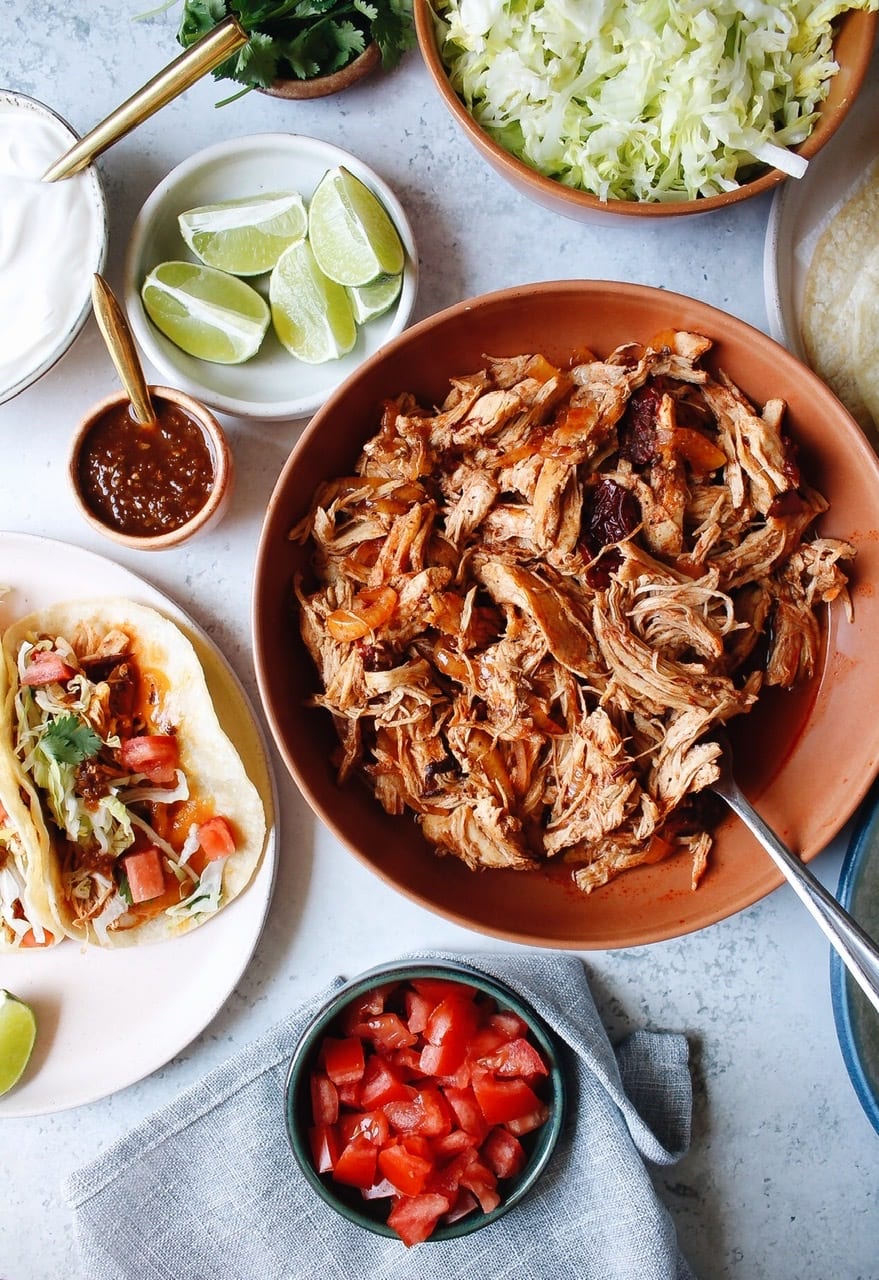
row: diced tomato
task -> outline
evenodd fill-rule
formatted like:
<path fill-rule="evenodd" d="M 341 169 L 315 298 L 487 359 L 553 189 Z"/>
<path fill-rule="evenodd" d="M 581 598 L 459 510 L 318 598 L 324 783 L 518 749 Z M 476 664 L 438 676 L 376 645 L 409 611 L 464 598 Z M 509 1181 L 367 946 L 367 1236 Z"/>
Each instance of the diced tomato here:
<path fill-rule="evenodd" d="M 390 1102 L 385 1105 L 384 1110 L 392 1126 L 401 1133 L 431 1136 L 449 1132 L 453 1122 L 453 1113 L 440 1092 L 435 1086 L 425 1086 L 417 1091 L 409 1101 L 401 1102 Z"/>
<path fill-rule="evenodd" d="M 463 1052 L 460 1046 L 454 1043 L 444 1045 L 427 1043 L 422 1049 L 418 1059 L 420 1071 L 426 1076 L 437 1076 L 445 1078 L 453 1077 L 463 1062 Z M 469 1073 L 465 1073 L 462 1083 L 466 1083 Z"/>
<path fill-rule="evenodd" d="M 500 1203 L 501 1198 L 497 1188 L 497 1181 L 493 1171 L 477 1159 L 469 1163 L 461 1176 L 460 1185 L 470 1190 L 477 1198 L 484 1213 L 492 1212 Z"/>
<path fill-rule="evenodd" d="M 414 1044 L 417 1038 L 402 1021 L 398 1014 L 391 1012 L 386 1012 L 370 1018 L 362 1024 L 359 1030 L 361 1035 L 372 1042 L 378 1051 L 383 1052 Z"/>
<path fill-rule="evenodd" d="M 200 824 L 198 828 L 198 838 L 200 847 L 208 862 L 221 858 L 228 857 L 236 851 L 236 842 L 229 821 L 221 815 L 217 815 Z"/>
<path fill-rule="evenodd" d="M 506 1126 L 512 1134 L 520 1137 L 539 1128 L 548 1120 L 550 1113 L 549 1107 L 544 1102 L 540 1104 L 532 1111 L 519 1116 L 507 1122 Z"/>
<path fill-rule="evenodd" d="M 334 1169 L 340 1153 L 340 1146 L 338 1134 L 332 1125 L 321 1124 L 310 1127 L 308 1133 L 313 1162 L 317 1172 L 322 1174 L 331 1173 Z"/>
<path fill-rule="evenodd" d="M 55 941 L 54 935 L 47 930 L 43 929 L 43 941 L 38 941 L 34 929 L 30 928 L 20 937 L 19 946 L 22 948 L 38 948 L 53 945 Z"/>
<path fill-rule="evenodd" d="M 315 1071 L 310 1077 L 310 1090 L 313 1119 L 318 1126 L 329 1126 L 335 1124 L 339 1117 L 339 1101 L 338 1092 L 335 1085 L 324 1073 Z"/>
<path fill-rule="evenodd" d="M 57 652 L 46 650 L 36 650 L 31 653 L 30 661 L 20 679 L 21 685 L 30 687 L 41 686 L 56 682 L 66 683 L 77 673 Z"/>
<path fill-rule="evenodd" d="M 498 1179 L 514 1177 L 523 1169 L 526 1162 L 526 1153 L 519 1139 L 502 1126 L 493 1128 L 479 1150 L 482 1158 Z"/>
<path fill-rule="evenodd" d="M 412 1082 L 422 1080 L 425 1074 L 421 1065 L 421 1052 L 412 1046 L 405 1046 L 395 1051 L 388 1059 L 398 1071 L 403 1079 Z"/>
<path fill-rule="evenodd" d="M 380 1107 L 389 1102 L 407 1100 L 413 1093 L 412 1088 L 406 1084 L 392 1065 L 378 1055 L 373 1055 L 366 1059 L 360 1092 L 361 1105 L 366 1108 Z"/>
<path fill-rule="evenodd" d="M 439 1002 L 431 1013 L 424 1031 L 424 1036 L 429 1046 L 442 1047 L 443 1054 L 428 1054 L 426 1066 L 422 1052 L 422 1068 L 433 1074 L 450 1075 L 460 1066 L 464 1059 L 469 1042 L 476 1030 L 478 1021 L 478 1012 L 472 999 L 455 995 L 448 996 Z"/>
<path fill-rule="evenodd" d="M 428 1239 L 442 1216 L 450 1210 L 451 1202 L 448 1198 L 434 1192 L 425 1192 L 413 1197 L 400 1197 L 392 1208 L 388 1216 L 388 1223 L 408 1247 Z"/>
<path fill-rule="evenodd" d="M 125 855 L 121 860 L 128 883 L 132 902 L 136 904 L 161 896 L 165 890 L 164 869 L 160 852 L 154 845 L 144 850 Z"/>
<path fill-rule="evenodd" d="M 440 979 L 425 977 L 419 977 L 411 979 L 411 985 L 415 990 L 429 999 L 436 1005 L 446 998 L 465 996 L 475 997 L 477 990 L 467 984 Z"/>
<path fill-rule="evenodd" d="M 478 1202 L 472 1192 L 465 1188 L 459 1188 L 456 1198 L 447 1214 L 443 1216 L 442 1223 L 451 1225 L 473 1212 L 478 1207 Z"/>
<path fill-rule="evenodd" d="M 515 1120 L 536 1110 L 540 1104 L 540 1100 L 528 1083 L 519 1078 L 501 1079 L 490 1073 L 474 1073 L 472 1082 L 474 1094 L 485 1118 L 489 1125 L 496 1125 Z"/>
<path fill-rule="evenodd" d="M 386 995 L 393 989 L 393 984 L 386 984 L 371 989 L 359 996 L 349 1004 L 343 1012 L 340 1021 L 340 1028 L 345 1035 L 357 1034 L 356 1029 L 370 1018 L 379 1015 L 384 1011 Z"/>
<path fill-rule="evenodd" d="M 501 1029 L 486 1025 L 479 1028 L 471 1039 L 467 1055 L 468 1059 L 473 1062 L 479 1061 L 495 1051 L 503 1044 L 507 1043 L 509 1039 L 508 1035 Z"/>
<path fill-rule="evenodd" d="M 421 1192 L 425 1187 L 434 1167 L 432 1160 L 409 1152 L 402 1143 L 393 1143 L 380 1151 L 378 1155 L 378 1169 L 394 1186 L 402 1195 L 413 1196 Z"/>
<path fill-rule="evenodd" d="M 467 1086 L 463 1088 L 447 1087 L 443 1090 L 447 1100 L 454 1112 L 459 1126 L 479 1143 L 483 1140 L 489 1128 L 472 1088 Z"/>
<path fill-rule="evenodd" d="M 527 1036 L 528 1032 L 527 1024 L 518 1014 L 508 1010 L 500 1010 L 490 1014 L 486 1021 L 486 1026 L 500 1033 L 505 1039 L 510 1040 Z"/>
<path fill-rule="evenodd" d="M 437 1159 L 443 1161 L 448 1160 L 464 1151 L 471 1149 L 475 1150 L 473 1137 L 464 1130 L 456 1127 L 446 1134 L 439 1135 L 431 1140 L 433 1152 Z"/>
<path fill-rule="evenodd" d="M 336 1086 L 361 1081 L 365 1067 L 365 1057 L 362 1041 L 353 1035 L 340 1039 L 326 1036 L 322 1044 L 320 1056 L 325 1072 Z"/>
<path fill-rule="evenodd" d="M 176 778 L 176 770 L 179 764 L 179 751 L 176 736 L 168 734 L 153 734 L 124 739 L 119 749 L 119 760 L 122 767 L 130 771 L 142 774 L 157 784 L 173 783 Z"/>
<path fill-rule="evenodd" d="M 529 1041 L 521 1036 L 500 1045 L 497 1050 L 481 1059 L 481 1063 L 495 1072 L 498 1076 L 505 1077 L 521 1076 L 532 1082 L 538 1077 L 548 1075 L 548 1069 L 538 1049 Z"/>
<path fill-rule="evenodd" d="M 385 1146 L 392 1136 L 389 1121 L 381 1109 L 364 1112 L 349 1112 L 341 1113 L 336 1127 L 345 1145 L 355 1137 L 361 1136 L 377 1147 Z"/>
<path fill-rule="evenodd" d="M 365 1136 L 359 1135 L 346 1144 L 337 1158 L 333 1171 L 334 1179 L 344 1184 L 361 1188 L 370 1188 L 376 1179 L 378 1149 Z"/>
<path fill-rule="evenodd" d="M 433 1000 L 412 988 L 405 992 L 404 1003 L 407 1025 L 410 1031 L 416 1034 L 423 1032 L 427 1024 L 428 1018 L 435 1005 Z"/>
<path fill-rule="evenodd" d="M 360 1108 L 361 1104 L 361 1090 L 359 1081 L 341 1083 L 338 1087 L 340 1105 L 349 1108 Z"/>

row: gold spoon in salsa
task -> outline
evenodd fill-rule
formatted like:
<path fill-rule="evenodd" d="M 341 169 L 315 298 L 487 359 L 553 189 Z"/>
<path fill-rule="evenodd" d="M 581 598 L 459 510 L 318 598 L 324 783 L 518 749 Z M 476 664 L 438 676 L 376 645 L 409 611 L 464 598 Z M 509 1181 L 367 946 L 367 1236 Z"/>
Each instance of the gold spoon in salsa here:
<path fill-rule="evenodd" d="M 92 301 L 97 322 L 121 381 L 131 403 L 131 412 L 134 419 L 144 427 L 155 427 L 157 419 L 142 366 L 127 319 L 112 290 L 102 275 L 94 273 L 92 290 Z"/>

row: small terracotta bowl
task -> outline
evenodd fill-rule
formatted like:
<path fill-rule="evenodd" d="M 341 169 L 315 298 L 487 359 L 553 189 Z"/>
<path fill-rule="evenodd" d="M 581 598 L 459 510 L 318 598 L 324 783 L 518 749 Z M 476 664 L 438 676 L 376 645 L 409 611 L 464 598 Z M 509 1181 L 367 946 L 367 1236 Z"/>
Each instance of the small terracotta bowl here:
<path fill-rule="evenodd" d="M 355 58 L 344 67 L 330 74 L 308 78 L 276 79 L 271 86 L 259 90 L 267 95 L 290 100 L 306 100 L 331 95 L 350 87 L 370 74 L 380 64 L 381 58 L 380 46 L 373 41 Z"/>
<path fill-rule="evenodd" d="M 539 1015 L 508 984 L 462 962 L 415 962 L 387 964 L 368 971 L 341 988 L 308 1024 L 295 1048 L 288 1073 L 285 1097 L 286 1124 L 293 1154 L 309 1185 L 326 1204 L 352 1223 L 378 1235 L 399 1238 L 388 1221 L 389 1197 L 365 1195 L 356 1187 L 335 1182 L 330 1174 L 319 1175 L 315 1167 L 309 1131 L 313 1124 L 312 1075 L 321 1065 L 321 1047 L 328 1036 L 339 1037 L 345 1017 L 377 992 L 415 981 L 440 982 L 475 991 L 476 1002 L 493 1001 L 498 1011 L 516 1015 L 527 1028 L 527 1038 L 540 1053 L 549 1071 L 534 1087 L 548 1114 L 545 1121 L 520 1137 L 525 1151 L 525 1164 L 514 1176 L 498 1179 L 499 1204 L 486 1213 L 477 1205 L 461 1216 L 451 1213 L 452 1221 L 440 1221 L 428 1238 L 428 1242 L 448 1240 L 471 1234 L 504 1215 L 530 1191 L 543 1173 L 557 1144 L 563 1126 L 565 1107 L 565 1082 L 554 1036 Z M 436 1154 L 438 1172 L 445 1157 Z M 394 995 L 390 995 L 386 1008 L 394 1007 Z M 343 1100 L 341 1114 L 347 1109 Z"/>
<path fill-rule="evenodd" d="M 144 551 L 157 551 L 175 548 L 214 527 L 224 515 L 231 497 L 234 480 L 233 457 L 224 432 L 214 414 L 197 400 L 184 392 L 164 386 L 150 386 L 149 390 L 160 419 L 162 407 L 175 406 L 200 429 L 211 460 L 212 474 L 205 499 L 195 512 L 182 522 L 159 532 L 153 533 L 127 531 L 121 519 L 117 522 L 109 511 L 102 510 L 88 492 L 89 444 L 94 444 L 94 433 L 99 424 L 115 411 L 122 413 L 129 400 L 125 392 L 118 392 L 103 399 L 82 418 L 75 432 L 68 465 L 68 472 L 76 503 L 83 518 L 95 529 L 121 546 Z M 112 490 L 131 501 L 136 473 L 127 460 L 116 469 Z M 141 427 L 132 419 L 131 431 L 155 430 Z"/>

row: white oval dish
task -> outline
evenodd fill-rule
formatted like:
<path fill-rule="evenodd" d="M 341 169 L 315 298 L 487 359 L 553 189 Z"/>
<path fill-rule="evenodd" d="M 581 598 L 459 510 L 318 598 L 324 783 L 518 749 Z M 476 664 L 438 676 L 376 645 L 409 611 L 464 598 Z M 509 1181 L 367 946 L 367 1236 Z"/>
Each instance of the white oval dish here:
<path fill-rule="evenodd" d="M 787 181 L 773 197 L 764 245 L 764 291 L 770 334 L 800 359 L 807 361 L 801 326 L 805 281 L 816 243 L 830 220 L 855 191 L 872 161 L 879 157 L 879 130 L 875 124 L 879 113 L 879 54 L 877 50 L 856 102 L 829 144 L 811 160 L 803 179 Z"/>
<path fill-rule="evenodd" d="M 50 185 L 33 182 L 80 139 L 68 122 L 44 103 L 15 91 L 1 90 L 0 115 L 13 118 L 11 151 L 0 158 L 0 202 L 4 209 L 5 236 L 0 237 L 0 293 L 15 328 L 12 350 L 6 341 L 0 362 L 0 405 L 30 387 L 65 354 L 84 325 L 90 312 L 93 273 L 103 271 L 108 247 L 108 223 L 105 196 L 97 170 L 93 165 L 74 177 Z M 22 235 L 37 224 L 40 199 L 46 202 L 47 222 L 36 248 L 40 263 L 46 266 L 46 282 L 32 280 L 33 258 L 21 244 Z M 27 288 L 31 318 L 26 324 L 11 300 Z M 20 223 L 9 222 L 12 199 L 22 198 Z M 65 230 L 78 224 L 85 234 L 75 244 L 65 237 Z M 29 130 L 33 135 L 33 153 L 24 149 Z M 64 282 L 64 288 L 50 288 L 52 279 Z M 29 336 L 36 327 L 42 329 L 28 345 Z M 25 346 L 15 351 L 16 340 Z"/>
<path fill-rule="evenodd" d="M 405 328 L 411 316 L 417 289 L 417 253 L 411 226 L 398 199 L 383 180 L 353 155 L 322 141 L 295 134 L 269 133 L 236 138 L 206 148 L 178 165 L 150 194 L 135 222 L 125 262 L 125 306 L 138 343 L 165 381 L 195 396 L 215 410 L 239 417 L 278 421 L 310 416 L 355 368 Z M 308 366 L 285 351 L 270 328 L 258 354 L 240 365 L 215 364 L 189 356 L 158 331 L 147 316 L 139 293 L 144 277 L 156 264 L 168 260 L 196 260 L 182 240 L 176 219 L 181 212 L 194 207 L 258 193 L 287 189 L 298 190 L 307 203 L 325 171 L 342 164 L 379 196 L 399 231 L 407 255 L 399 298 L 387 313 L 361 326 L 354 349 L 340 359 Z M 269 275 L 247 279 L 249 283 L 265 294 Z"/>

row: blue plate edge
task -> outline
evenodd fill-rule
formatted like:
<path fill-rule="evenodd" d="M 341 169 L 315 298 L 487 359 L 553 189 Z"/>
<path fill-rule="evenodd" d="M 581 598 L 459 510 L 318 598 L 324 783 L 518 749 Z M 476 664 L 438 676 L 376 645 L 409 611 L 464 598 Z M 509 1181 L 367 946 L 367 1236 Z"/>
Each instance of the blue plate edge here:
<path fill-rule="evenodd" d="M 830 949 L 830 983 L 832 1011 L 842 1058 L 858 1099 L 874 1130 L 879 1134 L 879 1098 L 867 1076 L 854 1031 L 851 1003 L 853 984 L 837 952 Z M 877 780 L 864 800 L 842 864 L 837 889 L 837 899 L 848 911 L 856 883 L 863 847 L 879 833 L 879 780 Z"/>

